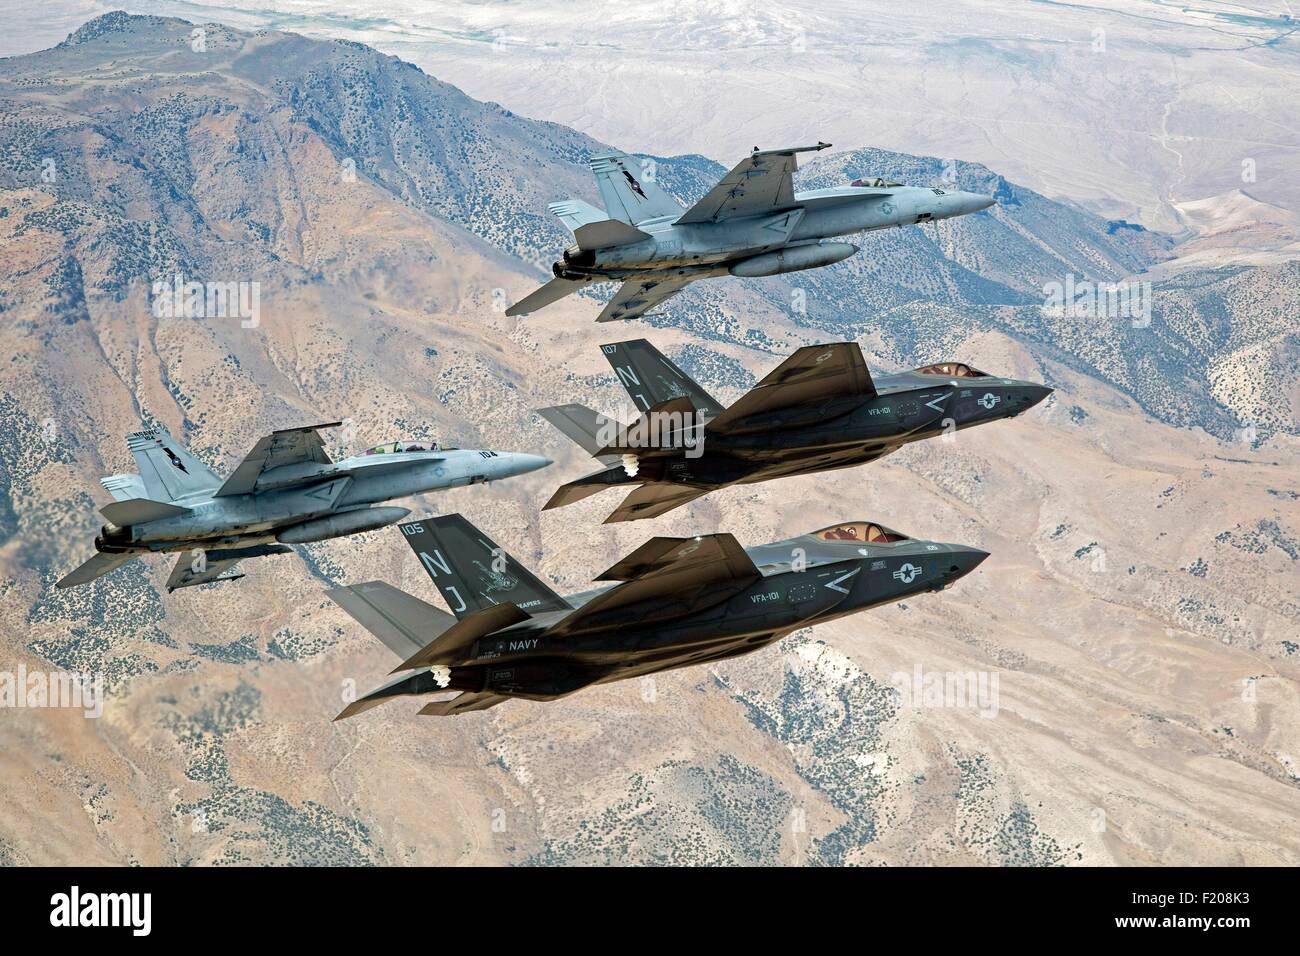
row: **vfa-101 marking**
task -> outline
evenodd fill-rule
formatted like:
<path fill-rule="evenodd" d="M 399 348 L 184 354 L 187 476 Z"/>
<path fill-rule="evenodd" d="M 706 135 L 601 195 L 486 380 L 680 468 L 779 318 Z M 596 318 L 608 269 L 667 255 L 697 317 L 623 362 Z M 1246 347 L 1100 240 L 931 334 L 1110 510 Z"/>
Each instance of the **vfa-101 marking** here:
<path fill-rule="evenodd" d="M 609 488 L 637 486 L 606 520 L 616 522 L 660 516 L 718 488 L 854 466 L 874 461 L 910 443 L 1021 414 L 1051 394 L 1051 389 L 1036 383 L 996 378 L 962 363 L 948 362 L 873 378 L 856 343 L 844 342 L 802 347 L 726 409 L 645 339 L 602 345 L 602 351 L 642 414 L 630 427 L 577 404 L 540 408 L 539 413 L 604 465 L 602 469 L 559 487 L 545 508 L 565 506 Z M 982 398 L 972 398 L 972 384 Z"/>
<path fill-rule="evenodd" d="M 328 595 L 402 659 L 391 681 L 351 704 L 339 716 L 350 717 L 394 697 L 431 697 L 420 714 L 449 715 L 484 709 L 511 698 L 548 701 L 593 685 L 753 652 L 800 628 L 945 587 L 976 568 L 988 555 L 981 550 L 960 545 L 919 541 L 870 521 L 847 522 L 784 541 L 743 549 L 729 533 L 687 538 L 652 538 L 598 577 L 611 585 L 562 598 L 458 514 L 402 524 L 403 534 L 453 613 L 448 613 L 378 580 L 335 589 Z"/>

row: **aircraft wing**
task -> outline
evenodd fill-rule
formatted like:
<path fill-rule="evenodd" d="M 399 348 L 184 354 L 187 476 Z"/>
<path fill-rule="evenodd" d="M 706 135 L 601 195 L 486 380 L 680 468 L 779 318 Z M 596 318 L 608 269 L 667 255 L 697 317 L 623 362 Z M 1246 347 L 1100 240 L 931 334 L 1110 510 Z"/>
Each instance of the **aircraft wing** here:
<path fill-rule="evenodd" d="M 342 421 L 275 431 L 261 439 L 215 493 L 217 497 L 251 493 L 257 490 L 257 482 L 265 472 L 288 465 L 312 462 L 322 464 L 329 464 L 331 460 L 325 450 L 318 430 L 340 426 Z"/>
<path fill-rule="evenodd" d="M 547 635 L 556 636 L 631 623 L 674 619 L 692 614 L 726 600 L 759 579 L 761 575 L 754 563 L 731 534 L 723 533 L 693 538 L 653 538 L 601 575 L 597 580 L 615 580 L 624 582 L 592 599 L 547 631 Z"/>
<path fill-rule="evenodd" d="M 434 716 L 450 716 L 489 708 L 507 700 L 506 696 L 497 695 L 490 692 L 478 692 L 442 690 L 435 692 L 439 698 L 427 704 L 418 711 L 419 715 Z M 348 705 L 334 720 L 342 720 L 364 712 L 395 698 L 421 692 L 410 690 L 410 683 L 416 679 L 404 674 Z"/>
<path fill-rule="evenodd" d="M 406 658 L 392 673 L 453 662 L 458 655 L 468 655 L 473 644 L 478 638 L 529 619 L 529 615 L 513 603 L 508 602 L 477 611 L 451 624 L 445 631 L 414 654 Z"/>
<path fill-rule="evenodd" d="M 726 410 L 707 424 L 705 434 L 726 432 L 730 426 L 747 417 L 794 406 L 813 405 L 833 399 L 857 394 L 865 398 L 874 395 L 876 390 L 857 343 L 849 342 L 804 347 L 799 349 Z"/>
<path fill-rule="evenodd" d="M 774 212 L 794 205 L 793 174 L 797 167 L 797 153 L 824 149 L 830 144 L 820 143 L 816 146 L 761 151 L 757 150 L 731 170 L 714 188 L 676 220 L 676 224 L 708 223 Z"/>
<path fill-rule="evenodd" d="M 646 483 L 627 496 L 615 511 L 606 518 L 604 523 L 614 523 L 660 516 L 686 504 L 707 493 L 707 489 L 672 483 Z M 600 486 L 593 486 L 594 491 L 605 490 Z"/>
<path fill-rule="evenodd" d="M 596 578 L 601 581 L 632 581 L 671 573 L 707 571 L 706 577 L 722 579 L 729 578 L 757 578 L 758 572 L 749 556 L 730 533 L 720 533 L 712 535 L 684 538 L 655 537 L 649 540 Z"/>
<path fill-rule="evenodd" d="M 652 309 L 680 291 L 692 280 L 688 278 L 673 278 L 661 280 L 650 280 L 634 279 L 624 282 L 616 294 L 597 318 L 598 322 L 635 319 L 642 317 Z"/>

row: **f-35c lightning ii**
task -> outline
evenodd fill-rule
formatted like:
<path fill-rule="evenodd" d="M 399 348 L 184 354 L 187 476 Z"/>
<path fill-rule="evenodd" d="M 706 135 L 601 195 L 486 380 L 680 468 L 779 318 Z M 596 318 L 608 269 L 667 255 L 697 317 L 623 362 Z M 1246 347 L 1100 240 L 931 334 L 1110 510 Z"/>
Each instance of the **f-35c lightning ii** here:
<path fill-rule="evenodd" d="M 607 519 L 608 523 L 660 516 L 718 488 L 853 466 L 874 461 L 909 443 L 1019 414 L 1043 400 L 1053 390 L 1039 384 L 991 376 L 962 363 L 946 362 L 873 379 L 855 342 L 802 347 L 730 407 L 725 408 L 644 339 L 601 346 L 618 377 L 643 415 L 630 427 L 577 404 L 539 409 L 539 413 L 592 455 L 606 463 L 606 468 L 560 487 L 544 508 L 564 506 L 611 487 L 639 485 Z"/>
<path fill-rule="evenodd" d="M 235 565 L 244 559 L 291 552 L 289 545 L 314 542 L 381 528 L 409 516 L 409 508 L 371 506 L 405 496 L 519 475 L 551 464 L 550 459 L 528 454 L 442 448 L 435 443 L 393 441 L 336 463 L 329 459 L 317 430 L 342 424 L 333 423 L 275 431 L 262 439 L 224 481 L 158 426 L 128 435 L 128 444 L 140 473 L 108 476 L 100 481 L 116 500 L 100 509 L 109 522 L 95 539 L 96 555 L 57 582 L 60 589 L 89 583 L 136 557 L 153 553 L 183 551 L 168 580 L 168 590 L 242 578 Z"/>
<path fill-rule="evenodd" d="M 652 538 L 599 577 L 614 585 L 562 598 L 458 514 L 399 525 L 407 540 L 450 608 L 451 615 L 381 581 L 336 588 L 327 594 L 401 659 L 392 681 L 348 705 L 335 719 L 350 717 L 396 697 L 436 695 L 418 713 L 443 716 L 490 708 L 512 697 L 547 702 L 590 686 L 723 659 L 755 651 L 800 628 L 946 587 L 985 560 L 987 552 L 959 545 L 915 540 L 869 521 L 847 522 L 788 540 L 745 549 L 728 533 L 691 538 Z"/>
<path fill-rule="evenodd" d="M 511 316 L 534 312 L 594 282 L 617 281 L 624 283 L 596 321 L 630 320 L 645 315 L 694 280 L 720 276 L 763 277 L 830 265 L 857 253 L 858 247 L 846 242 L 821 242 L 827 238 L 962 216 L 988 208 L 996 202 L 989 196 L 941 187 L 908 186 L 878 178 L 861 178 L 844 187 L 794 192 L 793 179 L 799 153 L 825 149 L 831 144 L 753 151 L 688 211 L 661 190 L 636 159 L 620 152 L 590 159 L 606 211 L 572 198 L 547 206 L 574 234 L 575 242 L 551 268 L 555 278 L 505 311 Z"/>

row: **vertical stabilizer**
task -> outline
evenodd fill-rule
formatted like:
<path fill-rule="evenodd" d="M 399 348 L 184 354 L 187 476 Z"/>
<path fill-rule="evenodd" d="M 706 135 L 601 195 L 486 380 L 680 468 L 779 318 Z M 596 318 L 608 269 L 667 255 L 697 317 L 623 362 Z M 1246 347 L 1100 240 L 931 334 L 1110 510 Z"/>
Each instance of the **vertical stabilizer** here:
<path fill-rule="evenodd" d="M 545 611 L 571 609 L 570 605 L 458 513 L 399 525 L 408 542 L 457 619 L 500 604 L 511 603 L 530 615 Z"/>
<path fill-rule="evenodd" d="M 160 426 L 128 434 L 128 447 L 135 459 L 148 498 L 157 501 L 174 501 L 196 493 L 213 491 L 221 484 L 220 479 L 206 466 L 192 455 Z"/>
<path fill-rule="evenodd" d="M 698 384 L 646 340 L 638 340 L 602 345 L 602 351 L 619 379 L 620 383 L 641 410 L 645 411 L 672 399 L 686 396 L 703 419 L 708 419 L 720 415 L 724 408 Z"/>
<path fill-rule="evenodd" d="M 594 158 L 589 161 L 609 217 L 631 225 L 666 216 L 676 217 L 683 212 L 682 207 L 658 187 L 654 180 L 653 167 L 622 152 Z"/>

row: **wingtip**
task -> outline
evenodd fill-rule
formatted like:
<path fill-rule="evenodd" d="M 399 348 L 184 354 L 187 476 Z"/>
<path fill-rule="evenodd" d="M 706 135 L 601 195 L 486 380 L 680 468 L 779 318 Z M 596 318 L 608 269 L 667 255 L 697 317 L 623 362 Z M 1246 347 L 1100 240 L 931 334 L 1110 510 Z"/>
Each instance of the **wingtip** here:
<path fill-rule="evenodd" d="M 338 605 L 342 606 L 338 596 L 343 593 L 352 593 L 353 585 L 342 585 L 330 589 L 326 589 L 323 593 Z"/>
<path fill-rule="evenodd" d="M 373 703 L 362 698 L 347 705 L 339 714 L 334 717 L 332 723 L 349 718 L 363 712 L 373 706 Z"/>

